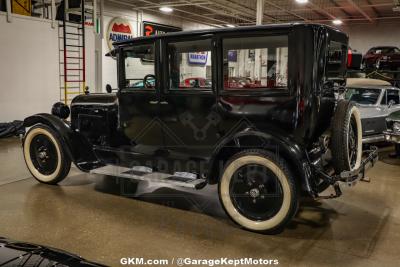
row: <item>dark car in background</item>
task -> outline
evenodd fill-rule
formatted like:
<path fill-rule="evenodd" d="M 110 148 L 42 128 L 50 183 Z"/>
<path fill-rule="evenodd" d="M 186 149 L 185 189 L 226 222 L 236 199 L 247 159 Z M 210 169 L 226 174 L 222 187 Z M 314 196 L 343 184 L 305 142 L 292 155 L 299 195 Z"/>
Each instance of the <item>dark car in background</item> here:
<path fill-rule="evenodd" d="M 400 70 L 400 48 L 393 46 L 377 46 L 379 47 L 374 47 L 369 50 L 366 54 L 363 59 L 364 67 L 368 70 L 374 69 L 381 70 Z"/>

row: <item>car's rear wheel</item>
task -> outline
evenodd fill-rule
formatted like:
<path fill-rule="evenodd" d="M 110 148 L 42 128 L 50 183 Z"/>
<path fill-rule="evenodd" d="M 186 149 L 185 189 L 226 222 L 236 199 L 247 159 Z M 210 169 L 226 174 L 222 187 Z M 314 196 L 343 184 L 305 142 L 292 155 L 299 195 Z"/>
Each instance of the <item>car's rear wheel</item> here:
<path fill-rule="evenodd" d="M 297 190 L 294 178 L 286 162 L 272 153 L 262 150 L 245 150 L 233 156 L 226 164 L 221 178 L 219 184 L 219 194 L 220 200 L 228 216 L 235 222 L 241 226 L 249 230 L 267 233 L 274 233 L 282 229 L 295 214 L 297 210 L 298 202 Z"/>
<path fill-rule="evenodd" d="M 42 183 L 51 184 L 56 184 L 64 179 L 68 175 L 71 165 L 71 161 L 62 145 L 62 142 L 54 130 L 47 126 L 42 124 L 38 124 L 30 129 L 25 136 L 23 144 L 24 158 L 29 171 L 35 179 Z"/>
<path fill-rule="evenodd" d="M 356 106 L 351 102 L 344 100 L 338 101 L 338 103 L 333 120 L 332 125 L 331 147 L 332 155 L 332 163 L 335 170 L 338 174 L 344 171 L 350 171 L 359 168 L 362 160 L 362 126 L 359 112 Z"/>

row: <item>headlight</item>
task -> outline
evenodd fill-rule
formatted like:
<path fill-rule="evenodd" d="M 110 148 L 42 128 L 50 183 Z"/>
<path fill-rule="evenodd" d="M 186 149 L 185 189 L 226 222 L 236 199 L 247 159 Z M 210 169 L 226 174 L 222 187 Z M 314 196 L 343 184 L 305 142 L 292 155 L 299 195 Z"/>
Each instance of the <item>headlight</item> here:
<path fill-rule="evenodd" d="M 395 132 L 399 132 L 400 134 L 400 122 L 394 122 L 393 125 L 393 131 Z"/>

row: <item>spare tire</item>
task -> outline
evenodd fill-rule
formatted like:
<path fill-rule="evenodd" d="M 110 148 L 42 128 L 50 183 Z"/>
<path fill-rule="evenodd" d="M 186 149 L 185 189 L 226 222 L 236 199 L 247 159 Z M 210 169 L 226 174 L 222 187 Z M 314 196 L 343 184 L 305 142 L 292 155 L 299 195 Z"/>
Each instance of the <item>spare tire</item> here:
<path fill-rule="evenodd" d="M 338 174 L 344 171 L 350 171 L 359 168 L 362 160 L 362 127 L 359 110 L 357 108 L 352 102 L 345 100 L 340 100 L 337 105 L 332 123 L 331 138 L 331 142 L 332 162 L 335 172 Z"/>

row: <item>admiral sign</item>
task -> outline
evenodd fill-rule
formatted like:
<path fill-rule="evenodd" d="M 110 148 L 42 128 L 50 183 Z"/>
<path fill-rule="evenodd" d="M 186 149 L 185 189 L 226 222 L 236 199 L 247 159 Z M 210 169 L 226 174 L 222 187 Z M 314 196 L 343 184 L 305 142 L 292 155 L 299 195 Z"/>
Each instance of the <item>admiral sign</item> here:
<path fill-rule="evenodd" d="M 107 34 L 107 42 L 110 50 L 114 49 L 113 44 L 115 42 L 128 40 L 133 38 L 133 29 L 131 25 L 128 20 L 123 18 L 118 17 L 113 19 L 112 19 L 109 24 Z"/>
<path fill-rule="evenodd" d="M 196 52 L 192 53 L 188 53 L 188 63 L 190 64 L 205 65 L 207 63 L 208 53 L 206 52 Z"/>

